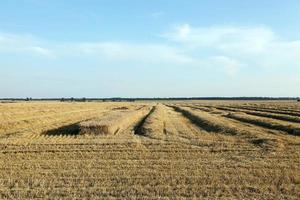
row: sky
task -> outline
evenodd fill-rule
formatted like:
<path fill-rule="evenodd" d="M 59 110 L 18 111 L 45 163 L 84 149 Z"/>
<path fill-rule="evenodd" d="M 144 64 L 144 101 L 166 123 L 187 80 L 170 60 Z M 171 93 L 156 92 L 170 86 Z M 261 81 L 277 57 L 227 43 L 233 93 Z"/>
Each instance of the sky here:
<path fill-rule="evenodd" d="M 35 98 L 74 97 L 207 97 L 219 96 L 226 97 L 234 96 L 295 97 L 300 96 L 300 1 L 296 0 L 225 0 L 92 0 L 74 0 L 70 1 L 52 0 L 10 0 L 0 2 L 0 98 L 20 98 L 31 97 Z"/>

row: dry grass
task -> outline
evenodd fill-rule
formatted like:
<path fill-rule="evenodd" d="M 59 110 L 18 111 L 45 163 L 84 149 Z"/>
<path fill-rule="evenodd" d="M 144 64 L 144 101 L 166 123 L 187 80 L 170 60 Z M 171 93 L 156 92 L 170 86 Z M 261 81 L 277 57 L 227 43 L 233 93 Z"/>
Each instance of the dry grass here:
<path fill-rule="evenodd" d="M 166 102 L 167 106 L 160 103 L 87 103 L 28 103 L 0 104 L 0 199 L 160 199 L 300 199 L 300 136 L 288 134 L 290 131 L 279 127 L 295 129 L 300 123 L 269 117 L 274 115 L 291 117 L 300 110 L 300 104 L 289 102 L 215 102 L 196 101 L 192 102 Z M 258 113 L 265 113 L 269 116 L 254 115 Z"/>
<path fill-rule="evenodd" d="M 86 121 L 80 123 L 79 126 L 80 131 L 79 134 L 93 134 L 100 135 L 105 134 L 103 135 L 110 134 L 117 134 L 118 132 L 122 132 L 134 124 L 135 126 L 139 122 L 143 120 L 143 119 L 149 111 L 149 107 L 142 107 L 138 109 L 130 111 L 124 111 L 112 112 L 102 117 Z"/>
<path fill-rule="evenodd" d="M 155 106 L 151 114 L 146 118 L 142 127 L 139 131 L 140 131 L 139 134 L 145 136 L 152 138 L 161 139 L 164 134 L 166 130 L 165 129 L 165 120 L 166 114 L 165 107 L 162 105 L 160 104 Z"/>
<path fill-rule="evenodd" d="M 275 119 L 263 118 L 255 116 L 250 116 L 246 114 L 240 113 L 229 113 L 227 116 L 230 118 L 253 124 L 264 127 L 276 130 L 280 130 L 285 132 L 289 134 L 295 135 L 299 135 L 300 137 L 300 124 L 298 123 L 294 123 L 277 120 Z"/>
<path fill-rule="evenodd" d="M 266 111 L 254 111 L 245 109 L 230 107 L 226 107 L 222 106 L 224 107 L 215 107 L 216 109 L 223 110 L 227 111 L 240 112 L 256 116 L 266 117 L 269 118 L 282 120 L 286 121 L 295 122 L 299 123 L 300 121 L 300 117 L 292 116 L 284 114 L 276 114 L 270 113 Z"/>

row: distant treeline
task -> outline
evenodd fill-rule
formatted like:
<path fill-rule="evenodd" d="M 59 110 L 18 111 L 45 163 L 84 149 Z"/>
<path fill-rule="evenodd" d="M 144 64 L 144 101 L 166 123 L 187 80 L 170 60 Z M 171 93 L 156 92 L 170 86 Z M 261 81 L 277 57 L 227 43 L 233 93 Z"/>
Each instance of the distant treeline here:
<path fill-rule="evenodd" d="M 174 97 L 166 98 L 118 98 L 120 97 L 114 98 L 84 98 L 86 97 L 80 98 L 72 98 L 74 97 L 68 98 L 31 98 L 27 97 L 29 98 L 1 98 L 0 101 L 51 101 L 72 102 L 81 102 L 92 101 L 113 102 L 124 102 L 145 101 L 174 101 L 195 100 L 251 100 L 255 101 L 278 100 L 295 100 L 300 101 L 300 98 L 292 97 L 280 97 L 276 98 L 272 97 L 180 97 L 172 98 Z"/>

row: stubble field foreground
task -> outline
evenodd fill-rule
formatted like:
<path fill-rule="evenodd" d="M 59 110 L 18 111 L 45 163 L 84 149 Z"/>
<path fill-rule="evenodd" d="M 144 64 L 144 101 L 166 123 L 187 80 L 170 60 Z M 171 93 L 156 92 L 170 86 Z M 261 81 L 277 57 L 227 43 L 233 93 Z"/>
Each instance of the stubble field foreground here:
<path fill-rule="evenodd" d="M 106 103 L 102 102 L 70 103 L 53 102 L 11 103 L 0 103 L 0 199 L 102 199 L 216 199 L 300 199 L 300 103 L 292 102 L 216 102 L 197 101 L 193 102 L 160 102 Z"/>

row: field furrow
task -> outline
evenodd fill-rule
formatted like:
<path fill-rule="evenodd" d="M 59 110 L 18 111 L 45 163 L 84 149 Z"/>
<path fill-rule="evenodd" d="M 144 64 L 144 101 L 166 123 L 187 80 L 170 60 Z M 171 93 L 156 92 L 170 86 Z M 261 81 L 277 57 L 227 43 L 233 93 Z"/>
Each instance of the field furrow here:
<path fill-rule="evenodd" d="M 0 105 L 0 199 L 164 199 L 300 199 L 300 137 L 296 135 L 299 127 L 298 116 L 288 114 L 295 114 L 300 106 L 294 104 L 229 102 L 174 102 L 96 103 L 21 103 Z"/>
<path fill-rule="evenodd" d="M 258 111 L 253 111 L 244 109 L 228 107 L 222 107 L 218 106 L 220 107 L 214 107 L 215 109 L 227 111 L 236 112 L 240 112 L 245 113 L 251 115 L 265 117 L 273 119 L 277 119 L 286 121 L 291 122 L 296 122 L 300 123 L 300 117 L 290 116 L 291 115 L 278 114 L 274 114 L 266 112 Z"/>

